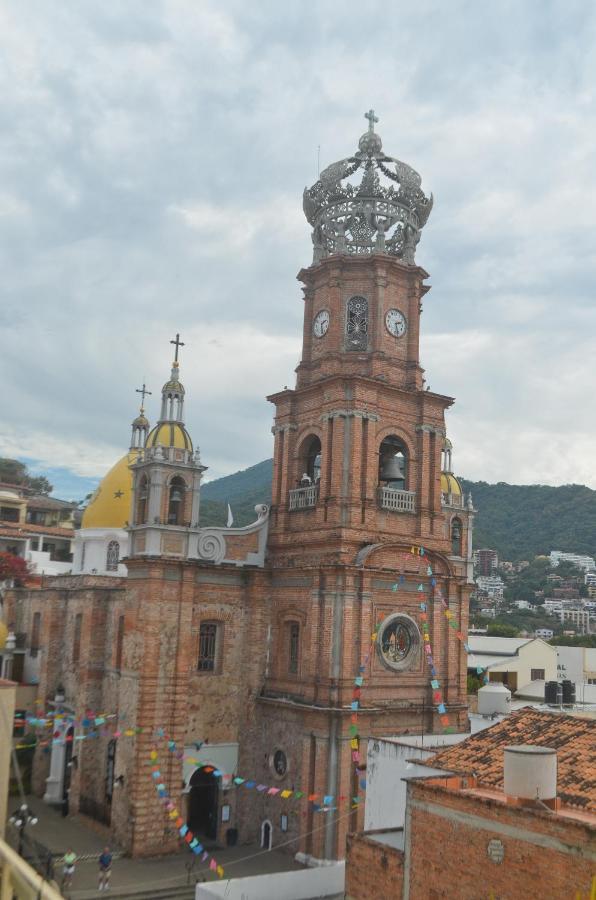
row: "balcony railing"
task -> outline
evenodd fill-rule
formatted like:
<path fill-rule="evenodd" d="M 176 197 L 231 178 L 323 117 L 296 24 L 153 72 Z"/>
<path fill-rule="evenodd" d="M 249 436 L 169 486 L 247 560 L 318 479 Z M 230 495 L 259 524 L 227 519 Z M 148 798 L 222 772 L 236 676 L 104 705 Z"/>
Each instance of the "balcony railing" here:
<path fill-rule="evenodd" d="M 293 511 L 315 507 L 318 499 L 319 487 L 318 482 L 309 486 L 296 489 L 289 491 L 289 511 Z"/>
<path fill-rule="evenodd" d="M 441 501 L 443 506 L 462 509 L 465 508 L 464 496 L 460 495 L 450 494 L 446 493 L 441 493 Z"/>
<path fill-rule="evenodd" d="M 61 900 L 62 894 L 57 890 L 8 845 L 0 838 L 0 897 L 15 898 L 19 900 Z"/>
<path fill-rule="evenodd" d="M 416 493 L 411 491 L 399 490 L 387 487 L 380 487 L 378 493 L 379 506 L 384 509 L 394 512 L 403 513 L 415 513 L 415 503 Z"/>

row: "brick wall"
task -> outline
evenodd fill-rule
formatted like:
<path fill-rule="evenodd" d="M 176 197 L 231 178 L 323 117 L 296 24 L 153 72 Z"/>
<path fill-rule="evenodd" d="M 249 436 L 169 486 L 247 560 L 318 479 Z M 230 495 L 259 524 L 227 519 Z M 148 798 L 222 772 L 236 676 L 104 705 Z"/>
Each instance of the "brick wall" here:
<path fill-rule="evenodd" d="M 539 897 L 543 900 L 562 900 L 579 896 L 588 897 L 593 876 L 596 871 L 596 828 L 592 825 L 549 813 L 508 806 L 493 800 L 450 792 L 441 787 L 412 782 L 408 787 L 409 819 L 405 822 L 410 835 L 410 900 L 458 897 L 458 900 L 473 900 L 490 896 L 504 900 Z M 490 840 L 501 841 L 504 851 L 503 862 L 494 862 L 487 852 Z"/>
<path fill-rule="evenodd" d="M 395 848 L 375 840 L 375 832 L 368 832 L 364 834 L 350 834 L 347 838 L 346 869 L 345 900 L 401 900 L 403 887 L 403 853 Z"/>

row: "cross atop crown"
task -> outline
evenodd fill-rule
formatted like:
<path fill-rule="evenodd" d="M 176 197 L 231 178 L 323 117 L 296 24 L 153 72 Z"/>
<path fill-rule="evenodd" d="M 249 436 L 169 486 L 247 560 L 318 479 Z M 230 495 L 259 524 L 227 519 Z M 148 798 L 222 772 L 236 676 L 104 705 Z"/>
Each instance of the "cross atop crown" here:
<path fill-rule="evenodd" d="M 179 348 L 186 345 L 180 339 L 179 333 L 177 333 L 175 340 L 171 340 L 170 343 L 176 346 L 175 355 L 175 359 L 174 361 L 176 365 L 178 361 Z"/>
<path fill-rule="evenodd" d="M 379 122 L 379 118 L 375 114 L 373 109 L 371 109 L 363 115 L 368 120 L 369 124 L 368 129 L 369 133 L 374 133 L 374 125 Z"/>

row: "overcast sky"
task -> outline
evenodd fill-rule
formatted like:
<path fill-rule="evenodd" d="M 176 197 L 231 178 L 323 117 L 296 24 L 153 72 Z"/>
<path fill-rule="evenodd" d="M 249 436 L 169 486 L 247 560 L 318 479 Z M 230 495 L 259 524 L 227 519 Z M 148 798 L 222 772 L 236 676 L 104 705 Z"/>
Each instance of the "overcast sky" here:
<path fill-rule="evenodd" d="M 125 451 L 143 377 L 153 391 L 146 408 L 153 422 L 171 358 L 170 338 L 179 330 L 184 341 L 181 373 L 187 392 L 187 424 L 212 477 L 232 472 L 272 455 L 271 408 L 263 397 L 293 382 L 301 341 L 302 301 L 295 274 L 312 259 L 309 229 L 301 210 L 301 190 L 315 181 L 319 144 L 322 167 L 353 152 L 366 124 L 363 111 L 375 107 L 385 151 L 415 166 L 436 203 L 417 250 L 417 260 L 432 276 L 423 316 L 422 360 L 431 389 L 457 397 L 448 420 L 456 471 L 469 478 L 520 483 L 584 483 L 596 487 L 596 349 L 596 158 L 596 6 L 585 2 L 333 2 L 153 0 L 4 0 L 0 8 L 0 293 L 0 454 L 26 458 L 38 471 L 51 471 L 60 495 L 79 497 Z"/>

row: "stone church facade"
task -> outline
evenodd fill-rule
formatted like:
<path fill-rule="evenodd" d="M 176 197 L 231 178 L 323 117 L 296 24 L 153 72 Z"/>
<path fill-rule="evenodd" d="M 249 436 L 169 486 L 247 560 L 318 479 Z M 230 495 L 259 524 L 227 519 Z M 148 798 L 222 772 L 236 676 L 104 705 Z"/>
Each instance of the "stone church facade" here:
<path fill-rule="evenodd" d="M 171 376 L 163 387 L 160 420 L 151 431 L 142 409 L 127 457 L 89 507 L 81 532 L 76 574 L 45 579 L 40 590 L 15 590 L 8 600 L 8 615 L 34 657 L 41 707 L 66 709 L 76 720 L 62 719 L 53 742 L 36 752 L 35 787 L 51 803 L 68 796 L 69 807 L 105 822 L 117 842 L 136 857 L 175 850 L 179 839 L 157 796 L 151 774 L 151 750 L 159 746 L 161 777 L 195 833 L 223 843 L 230 828 L 240 841 L 280 842 L 314 860 L 343 858 L 346 832 L 362 827 L 363 782 L 367 740 L 375 737 L 443 730 L 446 722 L 459 732 L 467 728 L 465 653 L 443 613 L 443 600 L 466 632 L 470 586 L 473 508 L 451 471 L 451 445 L 446 437 L 445 414 L 453 399 L 428 390 L 419 358 L 419 325 L 428 274 L 415 262 L 415 250 L 432 206 L 414 169 L 384 153 L 372 111 L 355 155 L 329 166 L 304 196 L 304 210 L 313 230 L 313 263 L 298 274 L 304 293 L 304 333 L 296 386 L 269 397 L 275 408 L 272 504 L 255 508 L 255 523 L 244 528 L 203 528 L 200 523 L 200 487 L 204 469 L 184 424 L 184 389 L 179 377 L 178 338 Z M 419 616 L 422 592 L 426 598 L 434 664 L 446 708 L 441 722 L 430 683 Z M 94 739 L 76 740 L 87 710 L 115 715 Z M 94 559 L 111 548 L 113 566 L 102 573 L 85 569 L 85 533 L 94 541 Z M 280 789 L 275 795 L 235 785 L 233 777 Z M 309 797 L 333 797 L 335 811 L 322 815 Z M 112 493 L 126 502 L 126 519 L 111 514 Z M 127 534 L 126 559 L 114 545 L 114 534 Z M 356 719 L 361 763 L 354 762 L 354 723 Z M 177 750 L 171 753 L 157 736 L 165 731 Z M 358 711 L 353 709 L 355 679 L 360 677 Z"/>

